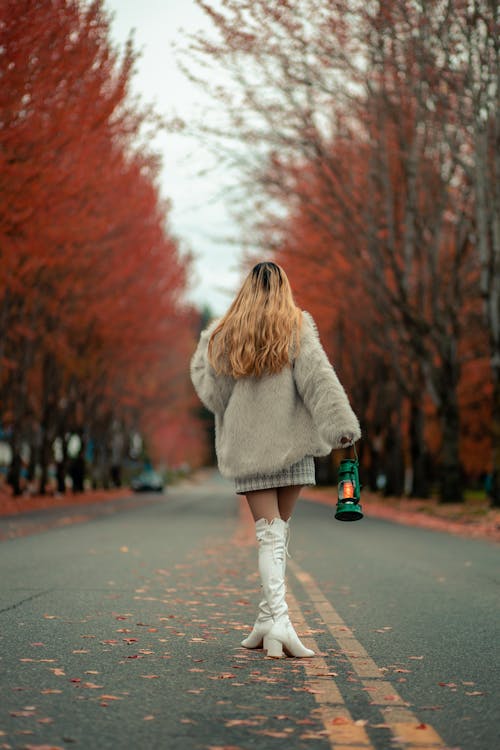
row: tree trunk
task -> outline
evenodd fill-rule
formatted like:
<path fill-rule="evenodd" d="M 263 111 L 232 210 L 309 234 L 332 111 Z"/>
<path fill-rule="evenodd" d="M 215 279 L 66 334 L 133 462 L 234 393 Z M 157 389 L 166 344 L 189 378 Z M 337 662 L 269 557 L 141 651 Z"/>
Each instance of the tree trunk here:
<path fill-rule="evenodd" d="M 492 449 L 493 456 L 492 477 L 491 488 L 489 492 L 493 506 L 500 507 L 500 373 L 497 369 L 494 384 L 493 398 L 492 431 Z"/>
<path fill-rule="evenodd" d="M 427 468 L 427 461 L 425 444 L 424 439 L 424 413 L 420 401 L 412 400 L 410 408 L 410 423 L 409 425 L 410 449 L 413 473 L 411 493 L 411 497 L 416 498 L 428 498 L 430 489 Z"/>
<path fill-rule="evenodd" d="M 66 457 L 63 460 L 57 463 L 56 468 L 57 492 L 59 494 L 65 494 L 66 490 L 66 471 L 67 467 L 66 464 Z"/>
<path fill-rule="evenodd" d="M 396 496 L 401 497 L 404 493 L 404 461 L 402 447 L 402 439 L 400 425 L 395 426 L 391 424 L 388 429 L 385 446 L 385 454 L 386 470 L 385 472 L 387 480 L 385 491 L 385 496 Z"/>
<path fill-rule="evenodd" d="M 20 479 L 21 471 L 21 459 L 17 444 L 14 438 L 11 443 L 12 457 L 11 463 L 9 468 L 7 481 L 12 488 L 13 495 L 16 497 L 22 496 Z"/>
<path fill-rule="evenodd" d="M 42 433 L 40 451 L 40 484 L 39 491 L 41 495 L 46 495 L 46 488 L 48 477 L 48 467 L 51 456 L 51 448 L 46 426 L 42 424 Z"/>
<path fill-rule="evenodd" d="M 440 500 L 444 502 L 461 502 L 463 498 L 462 475 L 459 454 L 459 431 L 460 425 L 458 405 L 454 394 L 450 393 L 451 398 L 443 405 L 441 412 L 443 443 L 441 457 Z"/>

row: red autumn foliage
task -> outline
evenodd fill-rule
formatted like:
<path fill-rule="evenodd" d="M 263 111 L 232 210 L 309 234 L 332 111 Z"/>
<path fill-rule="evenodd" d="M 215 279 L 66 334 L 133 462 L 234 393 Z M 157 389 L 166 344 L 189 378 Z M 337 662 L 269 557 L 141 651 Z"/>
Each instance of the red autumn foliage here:
<path fill-rule="evenodd" d="M 498 341 L 498 295 L 490 281 L 498 210 L 486 196 L 496 194 L 492 133 L 497 132 L 498 103 L 495 99 L 498 59 L 491 4 L 481 3 L 473 9 L 460 1 L 445 24 L 440 3 L 430 3 L 424 7 L 396 0 L 368 7 L 347 2 L 315 2 L 271 8 L 265 0 L 257 0 L 243 9 L 237 0 L 228 0 L 215 9 L 208 0 L 196 1 L 212 20 L 216 34 L 194 34 L 186 51 L 190 76 L 209 90 L 223 115 L 214 126 L 204 121 L 198 129 L 237 172 L 243 188 L 242 216 L 248 226 L 250 247 L 271 249 L 290 273 L 300 301 L 315 314 L 326 344 L 354 399 L 365 429 L 363 461 L 373 475 L 386 475 L 388 493 L 403 493 L 406 469 L 412 471 L 412 495 L 427 494 L 433 484 L 446 502 L 462 499 L 464 469 L 477 484 L 480 475 L 499 466 L 499 443 Z M 223 70 L 231 83 L 214 86 L 205 73 L 207 65 Z M 477 415 L 487 417 L 481 431 Z"/>
<path fill-rule="evenodd" d="M 153 134 L 158 125 L 154 111 L 132 100 L 129 90 L 137 55 L 129 42 L 122 52 L 113 48 L 109 36 L 109 19 L 100 0 L 85 5 L 77 0 L 56 0 L 50 4 L 9 0 L 1 5 L 0 58 L 3 72 L 0 93 L 0 185 L 3 207 L 0 218 L 0 426 L 10 439 L 15 465 L 23 442 L 32 446 L 32 462 L 41 466 L 43 490 L 54 439 L 78 430 L 107 456 L 110 427 L 117 420 L 125 434 L 130 428 L 144 433 L 156 458 L 177 462 L 185 449 L 194 463 L 199 453 L 190 431 L 192 406 L 186 394 L 188 350 L 195 334 L 194 313 L 182 302 L 191 259 L 182 255 L 167 225 L 168 205 L 158 194 L 160 161 L 143 136 L 147 126 Z M 164 437 L 173 431 L 178 436 L 175 452 Z M 175 427 L 168 424 L 175 412 Z"/>

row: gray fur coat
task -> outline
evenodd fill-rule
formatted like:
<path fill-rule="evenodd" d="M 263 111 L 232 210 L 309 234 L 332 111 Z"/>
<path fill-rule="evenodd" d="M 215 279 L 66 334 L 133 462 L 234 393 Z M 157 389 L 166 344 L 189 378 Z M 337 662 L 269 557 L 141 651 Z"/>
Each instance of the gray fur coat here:
<path fill-rule="evenodd" d="M 299 353 L 292 363 L 278 374 L 234 379 L 229 376 L 217 375 L 207 360 L 207 352 L 210 336 L 218 321 L 213 322 L 201 335 L 199 343 L 191 361 L 191 378 L 200 400 L 215 415 L 216 447 L 219 469 L 222 475 L 228 478 L 242 478 L 259 473 L 274 473 L 296 462 L 307 455 L 323 456 L 340 447 L 343 435 L 356 442 L 361 436 L 359 422 L 350 405 L 347 395 L 321 345 L 315 323 L 308 313 L 304 312 Z"/>

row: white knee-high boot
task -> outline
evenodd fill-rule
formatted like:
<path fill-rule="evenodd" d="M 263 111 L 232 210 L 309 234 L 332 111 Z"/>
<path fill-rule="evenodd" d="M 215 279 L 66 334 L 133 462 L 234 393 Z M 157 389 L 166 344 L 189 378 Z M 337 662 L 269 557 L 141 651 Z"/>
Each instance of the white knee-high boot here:
<path fill-rule="evenodd" d="M 265 595 L 273 620 L 271 627 L 263 638 L 263 644 L 268 656 L 279 659 L 283 654 L 283 649 L 289 656 L 302 657 L 314 656 L 314 652 L 303 645 L 297 635 L 290 621 L 285 596 L 284 565 L 284 559 L 286 555 L 286 524 L 282 519 L 276 518 L 269 522 L 263 518 L 256 522 L 256 531 L 259 544 L 259 570 Z"/>
<path fill-rule="evenodd" d="M 271 628 L 274 621 L 265 594 L 259 604 L 258 614 L 251 633 L 241 643 L 242 646 L 249 649 L 257 649 L 263 647 L 263 640 Z M 285 553 L 283 557 L 283 577 L 285 577 L 286 569 L 286 561 L 289 535 L 290 531 L 289 526 L 289 521 L 285 521 Z M 266 519 L 259 519 L 256 523 L 256 531 L 257 539 L 259 542 L 262 534 L 266 527 L 267 523 Z"/>

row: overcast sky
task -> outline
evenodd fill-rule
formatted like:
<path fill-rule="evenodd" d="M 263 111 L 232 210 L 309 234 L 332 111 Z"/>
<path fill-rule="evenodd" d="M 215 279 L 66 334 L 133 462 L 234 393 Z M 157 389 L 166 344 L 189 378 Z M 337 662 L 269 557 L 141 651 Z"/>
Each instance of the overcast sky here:
<path fill-rule="evenodd" d="M 208 151 L 201 143 L 190 142 L 186 137 L 165 133 L 158 137 L 156 147 L 163 156 L 162 194 L 173 202 L 170 218 L 172 231 L 181 241 L 181 246 L 192 250 L 196 258 L 195 269 L 190 298 L 198 304 L 208 303 L 216 314 L 224 312 L 240 281 L 237 250 L 215 239 L 230 234 L 237 235 L 237 228 L 232 223 L 224 202 L 216 197 L 221 185 L 220 177 L 210 172 L 203 177 L 197 176 L 200 167 L 211 164 L 212 160 Z M 153 102 L 160 113 L 170 117 L 175 114 L 187 120 L 199 109 L 201 93 L 177 69 L 172 44 L 181 38 L 180 29 L 190 32 L 210 29 L 210 23 L 203 12 L 197 8 L 192 0 L 105 0 L 106 6 L 114 15 L 112 33 L 115 40 L 121 45 L 134 28 L 135 48 L 142 51 L 134 86 L 145 102 Z"/>

